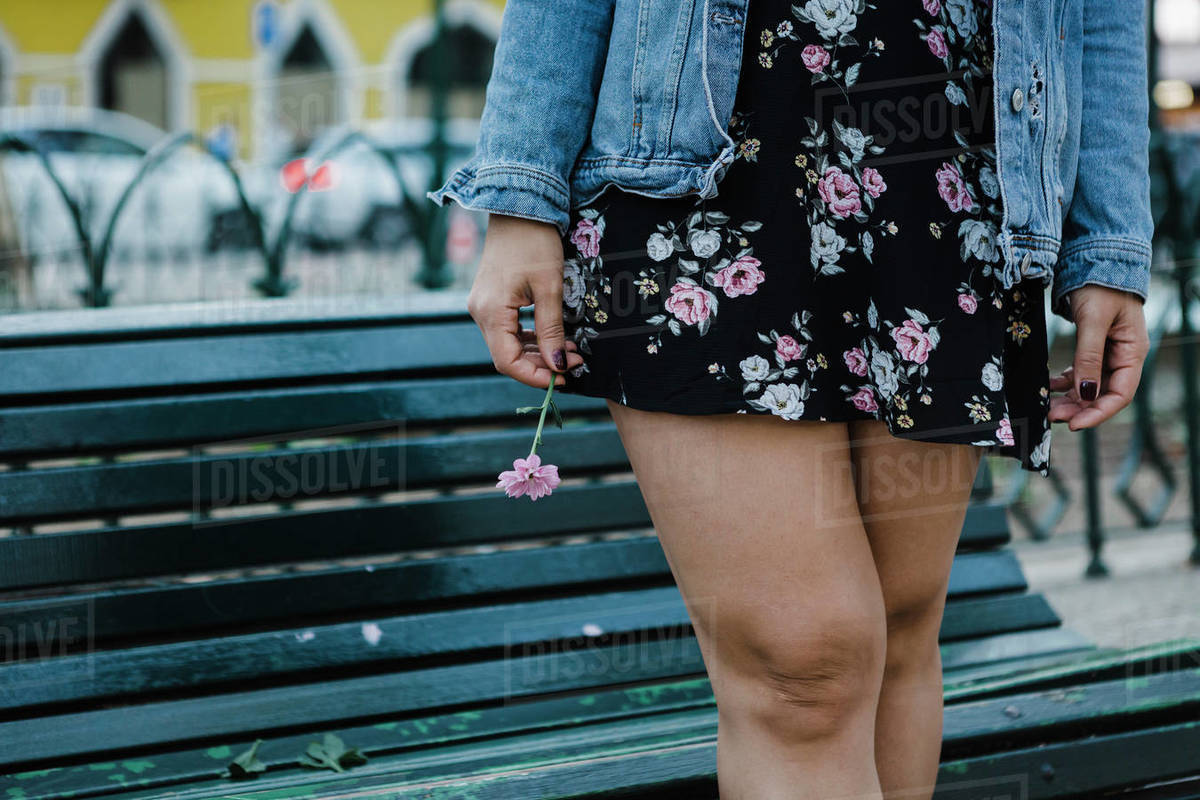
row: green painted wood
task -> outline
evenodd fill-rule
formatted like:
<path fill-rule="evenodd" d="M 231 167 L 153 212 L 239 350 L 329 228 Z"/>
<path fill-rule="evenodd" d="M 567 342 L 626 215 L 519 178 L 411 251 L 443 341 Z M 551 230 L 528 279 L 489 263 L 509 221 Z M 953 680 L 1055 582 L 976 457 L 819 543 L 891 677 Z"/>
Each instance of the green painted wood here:
<path fill-rule="evenodd" d="M 1088 653 L 1073 653 L 1068 656 L 1039 663 L 1027 660 L 999 662 L 987 673 L 970 676 L 961 674 L 948 678 L 944 688 L 947 701 L 974 700 L 1006 695 L 1035 686 L 1046 689 L 1125 678 L 1135 680 L 1148 675 L 1200 669 L 1200 639 L 1187 638 L 1126 649 L 1093 647 Z"/>
<path fill-rule="evenodd" d="M 433 548 L 486 544 L 567 533 L 648 529 L 649 517 L 638 487 L 631 481 L 564 486 L 538 503 L 516 503 L 499 492 L 466 496 L 445 496 L 398 503 L 359 505 L 347 508 L 291 512 L 220 520 L 102 529 L 0 539 L 0 590 L 229 569 L 244 566 L 364 556 Z M 354 536 L 330 536 L 329 531 L 354 531 Z"/>
<path fill-rule="evenodd" d="M 284 433 L 335 433 L 341 425 L 351 434 L 367 424 L 391 421 L 402 429 L 467 420 L 503 422 L 527 430 L 529 421 L 513 414 L 517 407 L 539 404 L 545 392 L 497 375 L 307 386 L 200 394 L 175 394 L 165 397 L 123 398 L 87 403 L 0 407 L 0 456 L 16 457 L 86 453 L 220 442 Z M 576 420 L 582 415 L 608 417 L 603 399 L 560 393 L 555 399 L 565 416 Z"/>
<path fill-rule="evenodd" d="M 1157 722 L 1199 720 L 1200 716 L 1200 667 L 1134 676 L 1119 679 L 1073 683 L 1032 693 L 994 697 L 955 704 L 955 736 L 943 749 L 943 758 L 956 758 L 970 754 L 1055 741 L 1069 741 L 1107 731 L 1118 731 L 1137 725 L 1136 718 L 1153 719 Z M 1200 772 L 1200 758 L 1195 765 Z"/>
<path fill-rule="evenodd" d="M 575 694 L 420 718 L 408 718 L 336 729 L 339 736 L 376 760 L 382 756 L 416 752 L 444 752 L 449 745 L 493 742 L 506 735 L 523 741 L 542 733 L 552 742 L 561 732 L 605 722 L 620 722 L 626 732 L 643 717 L 699 708 L 712 709 L 713 697 L 707 678 L 695 678 L 683 681 Z M 130 797 L 155 797 L 167 787 L 186 787 L 192 793 L 200 783 L 217 792 L 240 786 L 261 786 L 261 781 L 243 785 L 222 779 L 227 762 L 251 746 L 253 738 L 236 738 L 196 749 L 156 753 L 132 760 L 137 771 L 125 768 L 122 762 L 95 762 L 0 776 L 0 797 L 10 790 L 19 789 L 27 800 L 67 796 L 87 797 L 113 790 L 112 771 L 125 773 L 119 782 L 124 786 L 138 779 L 146 783 Z M 294 755 L 303 751 L 314 734 L 273 736 L 258 753 L 274 777 L 297 773 Z M 103 764 L 113 764 L 113 769 L 98 769 Z M 312 773 L 299 773 L 311 780 Z"/>
<path fill-rule="evenodd" d="M 650 537 L 480 554 L 466 557 L 444 557 L 375 565 L 120 591 L 107 590 L 74 595 L 12 600 L 0 603 L 0 616 L 14 632 L 11 643 L 28 657 L 47 657 L 69 652 L 70 636 L 87 630 L 89 642 L 100 645 L 121 637 L 194 636 L 268 623 L 293 623 L 298 619 L 324 620 L 383 609 L 390 613 L 437 604 L 485 604 L 505 598 L 559 595 L 568 590 L 579 595 L 673 582 L 658 539 Z M 60 626 L 66 640 L 57 637 Z"/>
<path fill-rule="evenodd" d="M 203 301 L 116 307 L 25 312 L 7 316 L 0 330 L 0 347 L 167 338 L 222 334 L 300 331 L 324 328 L 427 324 L 434 322 L 470 320 L 466 307 L 467 290 L 442 290 L 436 293 L 398 294 L 375 297 L 356 297 L 241 299 L 237 303 L 221 305 Z M 522 321 L 532 320 L 532 313 L 522 312 Z"/>
<path fill-rule="evenodd" d="M 363 620 L 144 646 L 129 650 L 101 650 L 0 666 L 0 709 L 27 708 L 78 700 L 91 700 L 276 677 L 299 672 L 335 676 L 340 669 L 434 656 L 460 659 L 469 654 L 539 642 L 582 638 L 585 625 L 595 625 L 616 643 L 669 636 L 692 636 L 690 622 L 677 589 L 668 574 L 658 576 L 667 586 L 624 592 L 509 603 L 369 620 L 380 639 L 373 643 L 364 640 Z M 962 601 L 947 605 L 942 628 L 944 638 L 976 637 L 1046 625 L 1046 605 L 1039 596 L 1019 595 L 999 601 Z M 45 626 L 29 625 L 36 630 L 49 626 L 55 618 L 46 617 Z"/>
<path fill-rule="evenodd" d="M 373 441 L 337 446 L 277 449 L 224 455 L 210 454 L 182 458 L 0 473 L 0 522 L 22 523 L 55 518 L 106 516 L 147 511 L 222 508 L 256 502 L 292 502 L 343 494 L 373 493 L 422 488 L 449 487 L 467 482 L 493 482 L 500 471 L 511 466 L 514 457 L 527 453 L 531 434 L 529 429 L 482 433 L 426 436 L 418 439 Z M 578 476 L 628 470 L 628 461 L 613 423 L 578 424 L 544 432 L 542 453 L 559 465 L 565 475 Z"/>
<path fill-rule="evenodd" d="M 33 709 L 46 704 L 158 693 L 174 689 L 194 689 L 295 675 L 329 678 L 345 674 L 347 666 L 413 670 L 435 663 L 465 662 L 480 659 L 521 658 L 542 642 L 551 653 L 654 641 L 663 637 L 691 637 L 691 625 L 677 588 L 673 585 L 639 590 L 490 605 L 324 625 L 316 625 L 115 650 L 102 650 L 48 660 L 0 664 L 0 709 Z M 588 625 L 604 632 L 604 638 L 587 635 Z M 614 670 L 611 680 L 621 681 L 619 670 Z M 434 695 L 428 696 L 429 703 L 442 702 Z M 647 653 L 657 654 L 657 647 L 650 646 Z"/>
<path fill-rule="evenodd" d="M 1060 626 L 996 634 L 983 638 L 966 639 L 942 644 L 940 648 L 942 660 L 948 678 L 959 684 L 966 685 L 973 681 L 983 681 L 1011 675 L 1024 668 L 1033 669 L 1066 662 L 1088 656 L 1096 651 L 1096 645 L 1077 632 Z"/>
<path fill-rule="evenodd" d="M 549 746 L 543 744 L 545 758 L 566 757 L 552 746 L 562 733 L 561 728 L 607 720 L 623 720 L 618 735 L 610 736 L 609 748 L 634 736 L 639 746 L 649 737 L 646 721 L 635 719 L 646 713 L 696 710 L 699 729 L 713 725 L 710 691 L 704 678 L 686 682 L 565 697 L 430 718 L 337 729 L 340 736 L 368 751 L 375 766 L 395 755 L 401 760 L 366 778 L 375 785 L 395 784 L 402 775 L 408 780 L 423 772 L 479 770 L 486 761 L 530 759 L 539 730 L 548 732 Z M 232 785 L 217 779 L 210 750 L 226 759 L 246 748 L 249 739 L 193 751 L 157 754 L 133 760 L 139 772 L 127 774 L 121 783 L 136 778 L 150 782 L 145 790 L 120 793 L 120 797 L 154 797 L 155 787 L 191 782 L 188 796 L 217 797 Z M 85 796 L 112 784 L 102 776 L 123 769 L 117 761 L 106 771 L 85 766 L 60 768 L 49 773 L 0 779 L 0 791 L 18 784 L 27 793 L 33 785 L 39 787 L 30 799 L 59 796 L 70 790 Z M 327 783 L 288 767 L 286 754 L 300 751 L 310 736 L 272 737 L 261 755 L 272 768 L 271 786 L 284 791 L 316 791 L 332 786 L 346 791 L 350 776 L 332 777 Z M 1055 675 L 1030 673 L 1026 692 L 1016 701 L 1022 708 L 1028 700 L 1047 710 L 1057 708 L 1068 717 L 1089 719 L 1098 727 L 1101 716 L 1124 716 L 1126 709 L 1113 705 L 1095 715 L 1071 700 L 1075 687 L 1062 694 L 1067 701 L 1055 705 L 1057 693 L 1046 692 Z M 1187 653 L 1179 644 L 1174 649 L 1155 646 L 1134 650 L 1120 667 L 1134 673 L 1180 662 L 1170 654 Z M 946 740 L 953 743 L 971 738 L 972 724 L 982 717 L 1010 718 L 1002 709 L 1012 702 L 1004 699 L 997 714 L 982 714 L 977 704 L 963 717 L 948 703 Z M 1166 676 L 1134 688 L 1142 702 L 1153 695 L 1165 703 L 1179 688 L 1193 696 L 1200 683 L 1192 670 L 1183 676 L 1187 685 L 1177 686 L 1180 676 Z M 1028 713 L 1017 717 L 1026 737 L 1043 729 L 1056 736 L 1055 721 Z M 245 790 L 265 788 L 262 782 L 233 785 Z M 593 743 L 604 743 L 602 733 L 590 736 Z M 422 761 L 420 755 L 404 756 L 417 751 L 432 755 Z M 1154 703 L 1141 702 L 1143 715 Z M 969 785 L 960 780 L 955 787 L 962 791 Z M 956 770 L 965 761 L 951 762 Z M 458 750 L 449 748 L 457 742 L 463 744 Z M 203 781 L 207 789 L 194 785 Z M 430 752 L 429 744 L 440 745 Z"/>
<path fill-rule="evenodd" d="M 13 632 L 12 643 L 28 658 L 61 655 L 86 640 L 94 645 L 119 637 L 165 635 L 174 638 L 188 631 L 227 631 L 237 626 L 376 609 L 417 608 L 428 601 L 467 600 L 477 596 L 523 596 L 570 587 L 593 594 L 621 584 L 674 582 L 657 538 L 651 535 L 629 539 L 420 560 L 308 572 L 116 591 L 110 589 L 60 596 L 0 601 L 0 616 Z M 1009 550 L 959 555 L 952 567 L 947 601 L 952 607 L 961 597 L 1023 590 L 1024 582 L 1014 554 Z M 607 486 L 591 522 L 600 525 L 620 520 L 619 513 L 630 508 L 611 501 L 640 496 L 632 485 L 623 493 Z M 598 498 L 568 490 L 558 499 L 561 507 L 584 513 Z M 14 539 L 13 543 L 36 543 L 44 536 Z M 457 525 L 440 530 L 471 530 Z M 495 498 L 473 498 L 492 504 Z M 220 542 L 208 542 L 221 553 Z M 550 519 L 544 508 L 539 519 Z"/>
<path fill-rule="evenodd" d="M 19 719 L 0 724 L 0 737 L 7 745 L 0 749 L 0 767 L 36 768 L 70 757 L 107 753 L 123 758 L 132 756 L 137 748 L 246 736 L 299 726 L 310 729 L 340 725 L 414 711 L 438 711 L 465 704 L 495 704 L 562 691 L 583 690 L 612 685 L 616 679 L 628 684 L 690 675 L 703 676 L 703 662 L 694 637 L 637 643 L 565 653 L 546 652 L 521 659 L 503 659 L 437 666 L 414 670 L 176 700 L 163 700 L 137 705 Z"/>
<path fill-rule="evenodd" d="M 484 375 L 495 371 L 477 326 L 470 321 L 404 326 L 382 326 L 221 336 L 217 335 L 76 344 L 4 348 L 5 369 L 0 374 L 0 397 L 9 401 L 46 394 L 71 395 L 174 389 L 207 386 L 217 389 L 237 384 L 263 386 L 286 381 L 425 373 L 444 374 L 452 370 L 474 369 Z"/>

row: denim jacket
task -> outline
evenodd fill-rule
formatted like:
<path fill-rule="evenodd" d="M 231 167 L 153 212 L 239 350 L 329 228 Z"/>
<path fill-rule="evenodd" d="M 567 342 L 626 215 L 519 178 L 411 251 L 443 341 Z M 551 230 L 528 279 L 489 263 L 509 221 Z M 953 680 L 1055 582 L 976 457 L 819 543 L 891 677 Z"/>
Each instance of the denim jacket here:
<path fill-rule="evenodd" d="M 592 201 L 609 184 L 651 197 L 716 196 L 720 180 L 734 158 L 734 143 L 727 131 L 740 70 L 748 0 L 507 0 L 475 154 L 428 197 L 440 205 L 449 197 L 464 206 L 553 223 L 565 234 L 571 210 Z M 1071 320 L 1065 294 L 1084 284 L 1098 284 L 1136 293 L 1144 299 L 1148 291 L 1152 230 L 1148 165 L 1149 124 L 1145 0 L 939 0 L 950 7 L 975 2 L 994 2 L 993 93 L 998 171 L 1004 218 L 997 237 L 1003 258 L 997 272 L 1006 289 L 1022 278 L 1038 278 L 1052 286 L 1052 311 Z M 867 0 L 797 0 L 815 13 L 862 13 Z"/>

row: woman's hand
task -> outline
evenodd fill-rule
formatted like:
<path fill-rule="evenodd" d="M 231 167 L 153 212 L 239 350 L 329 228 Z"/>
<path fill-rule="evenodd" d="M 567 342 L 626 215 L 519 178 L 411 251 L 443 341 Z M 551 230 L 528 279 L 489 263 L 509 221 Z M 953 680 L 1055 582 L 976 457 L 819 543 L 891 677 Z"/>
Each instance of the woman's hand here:
<path fill-rule="evenodd" d="M 1144 360 L 1148 352 L 1149 344 L 1141 298 L 1132 293 L 1095 285 L 1085 285 L 1069 293 L 1070 308 L 1077 330 L 1074 363 L 1059 375 L 1051 378 L 1049 390 L 1066 394 L 1052 397 L 1049 418 L 1052 422 L 1067 421 L 1070 431 L 1093 427 L 1108 419 L 1131 402 L 1140 380 Z"/>
<path fill-rule="evenodd" d="M 481 262 L 467 299 L 467 310 L 480 328 L 497 371 L 536 388 L 548 388 L 551 378 L 558 387 L 565 383 L 565 378 L 559 374 L 584 362 L 575 343 L 565 341 L 562 304 L 563 256 L 562 242 L 556 227 L 549 223 L 492 213 L 489 220 Z M 520 328 L 519 308 L 533 303 L 535 331 Z"/>

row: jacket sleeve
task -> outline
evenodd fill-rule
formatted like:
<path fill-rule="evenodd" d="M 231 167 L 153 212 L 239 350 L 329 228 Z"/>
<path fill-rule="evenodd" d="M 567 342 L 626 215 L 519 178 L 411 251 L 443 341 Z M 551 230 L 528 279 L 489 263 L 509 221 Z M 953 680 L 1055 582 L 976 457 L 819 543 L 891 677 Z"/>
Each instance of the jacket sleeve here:
<path fill-rule="evenodd" d="M 1054 276 L 1052 311 L 1071 320 L 1066 294 L 1084 284 L 1096 284 L 1132 292 L 1145 299 L 1149 289 L 1153 220 L 1150 207 L 1149 148 L 1149 99 L 1147 81 L 1146 3 L 1141 0 L 1085 0 L 1082 66 L 1082 111 L 1078 168 L 1072 200 L 1064 223 L 1063 242 Z"/>
<path fill-rule="evenodd" d="M 607 53 L 615 0 L 506 0 L 475 153 L 438 189 L 426 195 L 440 206 L 449 198 L 466 207 L 554 223 L 564 235 L 569 223 L 571 171 L 589 133 Z"/>

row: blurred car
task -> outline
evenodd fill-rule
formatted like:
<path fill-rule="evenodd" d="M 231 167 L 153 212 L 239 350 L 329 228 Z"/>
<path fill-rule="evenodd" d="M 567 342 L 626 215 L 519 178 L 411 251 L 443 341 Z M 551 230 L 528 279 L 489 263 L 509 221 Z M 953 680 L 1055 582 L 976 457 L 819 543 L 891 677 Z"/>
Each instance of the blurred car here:
<path fill-rule="evenodd" d="M 0 138 L 7 136 L 21 139 L 43 153 L 54 172 L 80 207 L 85 228 L 98 247 L 117 202 L 137 173 L 146 154 L 166 138 L 167 133 L 139 119 L 121 113 L 80 107 L 16 107 L 0 109 Z M 235 196 L 220 165 L 195 148 L 183 148 L 152 171 L 132 195 L 122 214 L 114 239 L 114 249 L 125 256 L 141 254 L 182 255 L 199 250 L 208 237 L 213 193 Z M 69 213 L 37 154 L 8 150 L 1 164 L 23 249 L 34 258 L 45 254 L 70 252 L 77 248 L 77 236 Z"/>
<path fill-rule="evenodd" d="M 304 188 L 304 195 L 298 199 L 291 225 L 292 242 L 312 250 L 334 250 L 355 247 L 395 249 L 413 241 L 416 232 L 386 161 L 363 142 L 354 143 L 327 159 L 321 158 L 350 128 L 340 127 L 330 129 L 315 140 L 307 156 L 300 156 L 284 147 L 242 169 L 242 179 L 252 203 L 263 212 L 270 241 L 278 234 L 293 194 Z M 393 156 L 408 192 L 420 203 L 430 203 L 423 195 L 434 179 L 427 146 L 433 130 L 428 120 L 376 122 L 364 132 L 370 141 Z M 254 241 L 233 195 L 229 195 L 226 204 L 213 212 L 214 227 L 210 247 L 247 247 Z M 470 157 L 478 134 L 478 122 L 456 120 L 447 125 L 448 170 Z M 481 229 L 486 223 L 485 214 L 472 214 Z"/>

